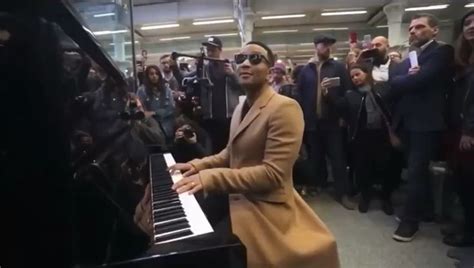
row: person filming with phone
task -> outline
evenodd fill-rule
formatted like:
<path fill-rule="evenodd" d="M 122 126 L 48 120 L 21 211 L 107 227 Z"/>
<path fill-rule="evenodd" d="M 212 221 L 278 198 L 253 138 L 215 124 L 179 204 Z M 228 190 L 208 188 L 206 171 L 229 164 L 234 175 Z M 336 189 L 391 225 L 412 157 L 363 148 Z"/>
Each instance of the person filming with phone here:
<path fill-rule="evenodd" d="M 344 97 L 330 95 L 330 101 L 335 104 L 339 112 L 349 125 L 351 152 L 352 160 L 354 165 L 356 182 L 361 194 L 358 208 L 361 213 L 365 213 L 369 210 L 370 202 L 373 196 L 373 192 L 372 187 L 374 183 L 374 179 L 381 177 L 382 193 L 382 209 L 386 215 L 392 215 L 394 211 L 391 201 L 391 195 L 395 187 L 398 180 L 394 171 L 395 166 L 391 165 L 393 158 L 392 149 L 393 143 L 391 135 L 391 117 L 387 106 L 381 94 L 381 92 L 387 84 L 381 83 L 375 84 L 371 73 L 372 69 L 370 64 L 355 64 L 351 66 L 350 71 L 351 78 L 355 89 L 347 91 Z"/>
<path fill-rule="evenodd" d="M 305 142 L 309 148 L 309 157 L 316 167 L 316 177 L 319 181 L 315 182 L 317 187 L 322 187 L 323 169 L 323 165 L 326 155 L 329 156 L 334 176 L 336 192 L 336 197 L 344 207 L 351 210 L 355 209 L 356 204 L 350 200 L 349 195 L 350 190 L 348 177 L 346 169 L 346 161 L 343 146 L 343 133 L 340 123 L 340 117 L 334 105 L 328 101 L 326 94 L 333 94 L 343 98 L 346 91 L 351 88 L 351 83 L 346 69 L 343 63 L 338 62 L 331 58 L 331 49 L 336 42 L 336 39 L 327 35 L 319 35 L 314 38 L 315 52 L 315 61 L 311 62 L 305 66 L 301 72 L 298 84 L 298 88 L 301 95 L 301 104 L 303 109 L 305 121 Z"/>

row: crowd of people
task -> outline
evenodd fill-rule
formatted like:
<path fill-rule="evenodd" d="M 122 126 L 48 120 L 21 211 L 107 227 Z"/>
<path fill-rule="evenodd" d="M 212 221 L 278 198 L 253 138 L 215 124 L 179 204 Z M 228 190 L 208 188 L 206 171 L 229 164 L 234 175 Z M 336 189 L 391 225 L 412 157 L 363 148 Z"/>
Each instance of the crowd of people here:
<path fill-rule="evenodd" d="M 462 20 L 462 30 L 455 48 L 436 40 L 439 30 L 438 20 L 430 14 L 421 14 L 413 17 L 408 30 L 411 50 L 416 52 L 419 65 L 412 65 L 408 56 L 404 60 L 401 52 L 391 49 L 387 37 L 380 36 L 373 39 L 370 48 L 350 50 L 345 63 L 334 60 L 330 51 L 337 40 L 327 34 L 314 37 L 315 55 L 305 66 L 287 66 L 282 62 L 269 59 L 271 51 L 261 44 L 249 44 L 230 62 L 222 57 L 223 44 L 219 38 L 211 37 L 203 44 L 207 50 L 207 56 L 220 60 L 205 62 L 203 69 L 209 85 L 202 86 L 198 96 L 190 97 L 185 81 L 197 73 L 183 73 L 169 54 L 161 56 L 159 66 L 149 64 L 144 71 L 143 82 L 135 94 L 129 94 L 105 83 L 94 91 L 88 122 L 80 130 L 79 148 L 83 143 L 100 142 L 130 120 L 117 121 L 112 119 L 115 114 L 126 111 L 133 115 L 135 107 L 145 115 L 132 122 L 136 130 L 132 135 L 145 144 L 158 144 L 164 148 L 179 148 L 184 144 L 189 146 L 176 152 L 194 152 L 178 157 L 178 162 L 187 162 L 195 158 L 214 155 L 181 168 L 191 176 L 199 171 L 203 185 L 186 185 L 186 180 L 175 188 L 196 191 L 217 189 L 232 193 L 241 191 L 246 192 L 252 183 L 257 183 L 256 176 L 264 174 L 275 180 L 283 192 L 265 195 L 261 193 L 251 195 L 254 199 L 280 203 L 288 185 L 278 180 L 284 174 L 285 160 L 284 149 L 275 147 L 277 141 L 294 147 L 299 143 L 286 136 L 298 130 L 299 124 L 292 128 L 272 129 L 272 119 L 258 124 L 256 106 L 290 105 L 283 100 L 269 102 L 271 94 L 263 89 L 261 97 L 253 99 L 251 85 L 242 86 L 246 77 L 256 78 L 268 70 L 266 84 L 273 92 L 290 98 L 298 103 L 304 118 L 303 138 L 293 171 L 302 196 L 328 187 L 329 165 L 334 182 L 335 199 L 348 209 L 366 213 L 375 194 L 374 184 L 381 184 L 382 211 L 388 215 L 393 215 L 392 194 L 401 182 L 402 168 L 406 168 L 407 195 L 402 214 L 397 216 L 400 222 L 393 235 L 395 241 L 410 242 L 417 232 L 421 221 L 433 220 L 434 210 L 429 168 L 431 161 L 446 160 L 453 174 L 450 179 L 457 183 L 458 194 L 463 207 L 465 223 L 462 232 L 445 232 L 444 243 L 453 246 L 474 246 L 474 199 L 470 192 L 473 188 L 474 168 L 474 93 L 471 82 L 474 77 L 474 12 L 469 12 Z M 221 170 L 205 173 L 207 168 L 228 166 L 238 168 L 251 160 L 238 156 L 258 147 L 266 153 L 263 161 L 280 164 L 265 171 L 241 169 L 241 174 Z M 237 221 L 232 224 L 252 247 L 260 248 L 243 223 Z M 234 215 L 241 220 L 250 213 L 237 209 Z M 240 134 L 253 121 L 256 129 Z M 271 183 L 259 185 L 262 191 L 272 187 Z M 225 176 L 236 179 L 235 184 L 220 177 Z M 297 116 L 299 112 L 293 108 L 286 110 Z M 244 135 L 247 144 L 242 140 L 234 141 L 240 135 Z M 298 199 L 291 205 L 301 208 Z M 267 69 L 261 66 L 262 61 L 271 66 Z M 242 101 L 243 94 L 253 102 Z M 244 207 L 251 211 L 255 209 L 246 203 Z M 249 63 L 252 69 L 246 69 L 241 66 Z M 236 108 L 241 118 L 235 120 Z M 357 203 L 355 196 L 356 192 L 361 194 Z M 273 250 L 285 248 L 276 244 Z M 277 106 L 272 112 L 279 114 Z"/>

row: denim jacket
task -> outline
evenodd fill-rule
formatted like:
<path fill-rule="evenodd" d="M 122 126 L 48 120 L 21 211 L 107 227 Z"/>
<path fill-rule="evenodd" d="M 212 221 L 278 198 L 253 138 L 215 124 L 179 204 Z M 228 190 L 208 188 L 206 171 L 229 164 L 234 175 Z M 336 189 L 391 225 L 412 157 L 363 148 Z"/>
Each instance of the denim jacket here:
<path fill-rule="evenodd" d="M 171 90 L 168 86 L 164 92 L 154 92 L 151 94 L 147 94 L 144 86 L 142 86 L 138 89 L 137 94 L 146 112 L 147 111 L 151 111 L 157 113 L 152 117 L 162 126 L 165 133 L 168 138 L 174 136 L 175 105 Z"/>

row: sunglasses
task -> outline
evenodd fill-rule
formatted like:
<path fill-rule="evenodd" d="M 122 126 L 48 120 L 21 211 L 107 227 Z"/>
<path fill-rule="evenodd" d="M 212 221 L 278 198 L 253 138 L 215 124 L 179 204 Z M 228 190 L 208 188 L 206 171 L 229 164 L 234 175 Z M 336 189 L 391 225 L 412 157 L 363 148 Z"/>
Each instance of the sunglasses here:
<path fill-rule="evenodd" d="M 246 60 L 248 59 L 251 64 L 254 65 L 260 64 L 264 59 L 268 64 L 269 62 L 269 61 L 264 55 L 260 54 L 236 54 L 234 57 L 235 63 L 238 64 L 242 64 Z"/>

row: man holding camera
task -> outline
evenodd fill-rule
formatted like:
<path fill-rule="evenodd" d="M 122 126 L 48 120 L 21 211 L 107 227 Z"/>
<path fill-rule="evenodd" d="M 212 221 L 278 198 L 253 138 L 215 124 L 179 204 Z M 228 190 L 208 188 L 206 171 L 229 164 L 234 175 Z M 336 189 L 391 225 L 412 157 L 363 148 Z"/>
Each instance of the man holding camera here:
<path fill-rule="evenodd" d="M 230 122 L 233 112 L 239 101 L 239 95 L 242 95 L 243 93 L 238 83 L 237 77 L 235 73 L 235 69 L 230 62 L 216 61 L 210 61 L 204 65 L 204 71 L 211 83 L 210 87 L 204 88 L 205 92 L 201 92 L 202 122 L 203 128 L 210 134 L 213 146 L 212 153 L 218 153 L 226 147 L 229 136 Z M 206 47 L 207 56 L 214 59 L 223 60 L 222 55 L 222 43 L 220 39 L 216 37 L 209 37 L 207 41 L 201 44 Z"/>
<path fill-rule="evenodd" d="M 326 99 L 325 94 L 336 94 L 340 97 L 344 96 L 345 91 L 351 87 L 351 83 L 349 79 L 347 71 L 344 65 L 330 58 L 331 50 L 332 46 L 336 43 L 336 39 L 330 36 L 324 35 L 319 35 L 314 40 L 315 48 L 316 52 L 315 61 L 305 66 L 301 72 L 298 84 L 299 91 L 301 95 L 301 104 L 303 109 L 305 120 L 305 142 L 309 147 L 309 156 L 316 165 L 316 177 L 321 180 L 324 168 L 322 164 L 328 155 L 332 166 L 337 198 L 345 208 L 352 210 L 356 208 L 356 204 L 349 199 L 348 195 L 350 190 L 343 144 L 343 132 L 340 123 L 340 117 L 335 106 Z M 322 186 L 320 180 L 317 186 Z"/>

